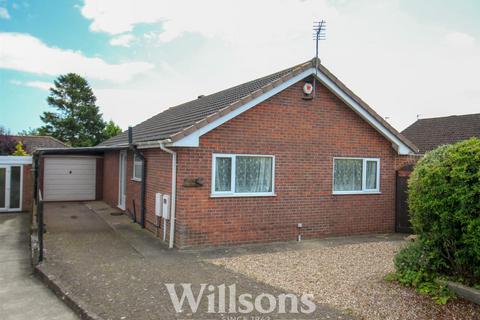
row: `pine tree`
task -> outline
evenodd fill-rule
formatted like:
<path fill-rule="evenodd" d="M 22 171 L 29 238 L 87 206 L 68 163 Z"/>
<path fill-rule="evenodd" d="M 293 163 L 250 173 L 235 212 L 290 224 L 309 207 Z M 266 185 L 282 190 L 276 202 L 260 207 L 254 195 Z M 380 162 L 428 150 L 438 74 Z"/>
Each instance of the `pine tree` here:
<path fill-rule="evenodd" d="M 93 146 L 103 141 L 105 124 L 96 102 L 96 98 L 91 88 L 86 80 L 79 75 L 72 73 L 59 76 L 54 82 L 54 87 L 50 88 L 50 95 L 47 99 L 47 103 L 52 107 L 56 109 L 56 112 L 45 112 L 39 117 L 46 124 L 39 129 L 39 135 L 50 135 L 74 147 L 82 147 Z"/>

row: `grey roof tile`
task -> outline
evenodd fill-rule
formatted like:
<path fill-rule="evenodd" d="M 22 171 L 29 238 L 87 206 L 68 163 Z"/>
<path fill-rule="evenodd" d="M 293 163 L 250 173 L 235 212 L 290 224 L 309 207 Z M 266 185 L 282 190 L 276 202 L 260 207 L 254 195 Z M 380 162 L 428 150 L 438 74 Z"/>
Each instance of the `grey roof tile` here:
<path fill-rule="evenodd" d="M 243 98 L 248 96 L 263 87 L 268 85 L 286 75 L 305 63 L 249 82 L 209 95 L 172 107 L 156 115 L 133 127 L 133 139 L 134 143 L 156 140 L 166 139 L 201 120 L 225 108 Z M 128 133 L 126 131 L 100 144 L 101 145 L 112 145 L 126 143 L 128 142 Z"/>

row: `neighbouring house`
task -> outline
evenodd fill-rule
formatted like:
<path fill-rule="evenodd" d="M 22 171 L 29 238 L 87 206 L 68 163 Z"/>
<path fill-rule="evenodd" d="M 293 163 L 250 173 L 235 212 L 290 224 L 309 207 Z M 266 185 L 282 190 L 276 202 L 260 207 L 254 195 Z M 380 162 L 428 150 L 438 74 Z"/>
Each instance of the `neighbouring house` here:
<path fill-rule="evenodd" d="M 0 212 L 10 212 L 29 211 L 31 208 L 31 203 L 33 192 L 32 177 L 31 173 L 32 165 L 32 156 L 22 156 L 0 155 Z M 17 143 L 22 142 L 24 149 L 28 154 L 32 154 L 36 150 L 40 148 L 64 148 L 68 147 L 66 144 L 52 137 L 46 136 L 9 136 Z"/>
<path fill-rule="evenodd" d="M 404 130 L 401 133 L 416 145 L 419 149 L 418 159 L 425 153 L 445 144 L 450 144 L 474 137 L 480 137 L 480 114 L 468 114 L 466 115 L 456 115 L 444 117 L 419 119 Z M 402 232 L 409 232 L 412 230 L 407 202 L 408 198 L 407 192 L 408 186 L 408 179 L 414 168 L 415 161 L 413 161 L 400 168 L 397 168 L 397 190 L 396 219 L 396 230 Z"/>
<path fill-rule="evenodd" d="M 480 137 L 480 113 L 476 114 L 456 115 L 443 117 L 419 119 L 411 125 L 401 132 L 405 136 L 417 146 L 422 154 L 428 151 L 430 151 L 441 145 L 450 144 L 471 138 L 472 137 Z"/>
<path fill-rule="evenodd" d="M 11 136 L 17 143 L 20 142 L 22 143 L 25 151 L 29 154 L 33 154 L 34 151 L 40 148 L 64 148 L 69 147 L 67 144 L 53 137 L 49 136 Z"/>
<path fill-rule="evenodd" d="M 37 180 L 45 201 L 91 200 L 100 199 L 127 212 L 144 227 L 178 248 L 205 245 L 222 245 L 296 240 L 329 236 L 394 232 L 396 220 L 396 169 L 412 162 L 418 151 L 416 146 L 391 126 L 370 107 L 350 90 L 317 60 L 313 59 L 282 71 L 173 107 L 92 148 L 48 149 L 36 151 L 35 163 L 41 167 Z"/>

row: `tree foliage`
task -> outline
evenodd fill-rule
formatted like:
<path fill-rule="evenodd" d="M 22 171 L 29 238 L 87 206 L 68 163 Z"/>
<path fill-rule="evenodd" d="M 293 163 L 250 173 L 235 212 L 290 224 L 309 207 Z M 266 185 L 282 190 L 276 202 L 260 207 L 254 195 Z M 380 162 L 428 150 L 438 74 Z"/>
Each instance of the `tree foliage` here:
<path fill-rule="evenodd" d="M 122 129 L 111 120 L 106 124 L 104 131 L 104 138 L 105 140 L 115 136 L 121 133 L 122 133 Z"/>
<path fill-rule="evenodd" d="M 46 102 L 57 111 L 53 112 L 44 112 L 40 118 L 46 124 L 39 129 L 39 134 L 44 135 L 50 135 L 75 147 L 80 147 L 93 146 L 103 141 L 105 124 L 99 111 L 99 107 L 96 104 L 96 98 L 91 88 L 86 80 L 79 75 L 72 73 L 59 76 L 54 82 L 54 86 L 50 90 L 50 94 Z"/>
<path fill-rule="evenodd" d="M 36 136 L 40 135 L 39 133 L 39 129 L 35 128 L 28 127 L 30 128 L 26 129 L 25 129 L 18 132 L 18 135 L 21 136 Z"/>
<path fill-rule="evenodd" d="M 396 267 L 398 276 L 405 282 L 418 288 L 438 277 L 445 277 L 474 286 L 480 284 L 480 139 L 473 138 L 451 145 L 442 146 L 428 153 L 417 164 L 409 180 L 409 204 L 412 226 L 418 237 L 415 244 L 411 245 L 398 254 L 396 258 Z"/>
<path fill-rule="evenodd" d="M 5 129 L 4 127 L 0 126 L 0 155 L 11 155 L 15 150 L 16 142 L 10 134 L 9 130 Z"/>

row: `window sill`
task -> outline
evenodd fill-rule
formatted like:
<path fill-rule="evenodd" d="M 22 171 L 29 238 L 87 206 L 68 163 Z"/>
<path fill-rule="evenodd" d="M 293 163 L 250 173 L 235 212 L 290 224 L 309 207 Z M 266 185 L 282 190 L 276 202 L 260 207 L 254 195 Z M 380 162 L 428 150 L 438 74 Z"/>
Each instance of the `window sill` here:
<path fill-rule="evenodd" d="M 131 178 L 131 181 L 140 182 L 143 180 L 136 178 Z"/>
<path fill-rule="evenodd" d="M 370 191 L 372 192 L 366 191 L 362 191 L 358 192 L 354 191 L 355 192 L 346 191 L 348 192 L 332 192 L 332 195 L 378 195 L 383 193 L 379 191 Z"/>
<path fill-rule="evenodd" d="M 271 193 L 265 194 L 266 193 L 261 194 L 251 193 L 247 193 L 243 194 L 212 194 L 211 193 L 210 198 L 220 198 L 239 197 L 276 197 L 276 195 L 275 193 Z"/>

